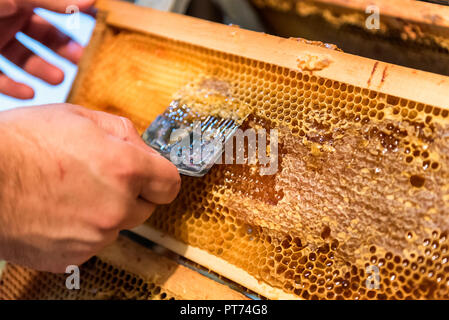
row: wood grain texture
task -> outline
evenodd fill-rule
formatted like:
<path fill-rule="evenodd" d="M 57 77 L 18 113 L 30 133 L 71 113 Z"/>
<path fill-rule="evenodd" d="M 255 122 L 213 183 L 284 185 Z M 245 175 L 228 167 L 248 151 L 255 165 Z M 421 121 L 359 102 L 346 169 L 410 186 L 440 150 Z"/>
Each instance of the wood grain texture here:
<path fill-rule="evenodd" d="M 151 279 L 155 284 L 159 285 L 169 292 L 188 300 L 238 300 L 247 299 L 244 295 L 226 286 L 208 278 L 202 275 L 148 249 L 124 237 L 120 237 L 113 245 L 103 250 L 98 256 L 103 261 L 108 262 L 125 270 L 145 278 Z"/>
<path fill-rule="evenodd" d="M 364 88 L 375 90 L 379 92 L 445 108 L 449 107 L 449 77 L 399 66 L 306 44 L 266 34 L 254 32 L 172 13 L 161 12 L 148 8 L 139 7 L 115 0 L 103 0 L 98 2 L 99 8 L 108 12 L 106 20 L 107 24 L 113 26 L 159 36 L 165 38 L 184 42 L 219 51 L 273 64 L 298 71 L 298 60 L 307 56 L 316 56 L 320 59 L 328 59 L 332 62 L 327 67 L 312 73 L 318 76 Z M 372 70 L 377 63 L 377 70 L 371 77 Z M 382 76 L 385 69 L 389 69 L 386 77 Z"/>

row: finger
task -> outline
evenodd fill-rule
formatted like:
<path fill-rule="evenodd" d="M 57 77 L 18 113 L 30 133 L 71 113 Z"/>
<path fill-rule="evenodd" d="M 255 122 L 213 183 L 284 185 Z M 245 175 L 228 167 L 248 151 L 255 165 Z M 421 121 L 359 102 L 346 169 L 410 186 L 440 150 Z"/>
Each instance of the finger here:
<path fill-rule="evenodd" d="M 4 74 L 0 73 L 0 93 L 19 99 L 32 99 L 34 96 L 34 90 L 30 87 L 22 83 L 17 82 L 8 77 Z"/>
<path fill-rule="evenodd" d="M 42 79 L 43 80 L 53 84 L 57 84 L 63 81 L 63 75 L 62 71 L 50 64 L 46 61 L 36 55 L 17 40 L 13 39 L 2 49 L 0 53 L 6 58 L 15 64 L 22 69 L 33 75 Z"/>
<path fill-rule="evenodd" d="M 94 4 L 95 0 L 16 0 L 17 4 L 22 7 L 38 7 L 57 12 L 65 13 L 68 7 L 72 6 L 76 6 L 81 10 L 79 11 L 84 11 L 88 9 Z"/>
<path fill-rule="evenodd" d="M 145 200 L 141 198 L 137 198 L 135 203 L 132 207 L 129 214 L 126 218 L 122 225 L 122 229 L 131 229 L 144 223 L 151 215 L 155 211 L 156 205 Z"/>
<path fill-rule="evenodd" d="M 151 148 L 143 141 L 133 123 L 127 118 L 114 115 L 104 112 L 100 111 L 96 111 L 83 108 L 80 108 L 76 110 L 80 114 L 88 118 L 97 124 L 101 128 L 111 135 L 142 148 L 146 151 L 152 153 L 156 153 L 156 151 Z"/>
<path fill-rule="evenodd" d="M 0 17 L 4 17 L 12 15 L 16 12 L 18 8 L 14 0 L 0 0 Z"/>
<path fill-rule="evenodd" d="M 152 203 L 159 204 L 166 204 L 172 202 L 179 192 L 181 181 L 177 168 L 169 161 L 145 144 L 132 124 L 128 119 L 103 112 L 86 109 L 81 107 L 73 106 L 75 112 L 91 120 L 112 136 L 119 139 L 125 143 L 121 145 L 120 156 L 130 168 L 126 169 L 134 173 L 133 179 L 139 195 L 144 199 Z"/>
<path fill-rule="evenodd" d="M 127 162 L 133 166 L 133 173 L 132 182 L 140 196 L 146 201 L 157 204 L 167 204 L 173 201 L 176 197 L 180 189 L 181 181 L 177 168 L 168 160 L 157 153 L 151 153 L 143 151 L 142 148 L 133 145 L 129 145 L 123 152 L 123 157 L 129 157 Z"/>
<path fill-rule="evenodd" d="M 62 57 L 76 64 L 79 62 L 83 51 L 83 47 L 74 41 L 71 40 L 71 38 L 60 31 L 43 18 L 37 15 L 33 15 L 31 18 L 29 23 L 23 31 L 26 34 L 44 45 Z"/>
<path fill-rule="evenodd" d="M 1 54 L 6 58 L 28 73 L 41 79 L 52 85 L 56 85 L 62 83 L 64 79 L 64 75 L 63 71 L 49 63 L 40 57 L 36 55 L 17 40 L 14 39 L 10 42 L 1 50 Z"/>

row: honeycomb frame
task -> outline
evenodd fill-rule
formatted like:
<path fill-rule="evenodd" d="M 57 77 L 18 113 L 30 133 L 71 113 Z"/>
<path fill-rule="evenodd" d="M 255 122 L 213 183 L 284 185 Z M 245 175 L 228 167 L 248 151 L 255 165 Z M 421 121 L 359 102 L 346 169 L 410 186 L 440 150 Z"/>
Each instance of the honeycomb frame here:
<path fill-rule="evenodd" d="M 7 264 L 0 277 L 0 300 L 160 300 L 187 300 L 196 299 L 213 300 L 220 299 L 243 300 L 247 299 L 244 295 L 179 264 L 173 260 L 157 253 L 121 235 L 116 242 L 91 259 L 80 267 L 80 290 L 69 290 L 66 286 L 66 280 L 69 274 L 54 274 L 36 271 L 13 264 Z M 211 290 L 205 291 L 203 287 L 207 287 Z"/>
<path fill-rule="evenodd" d="M 431 152 L 422 147 L 428 131 L 444 133 L 447 124 L 449 79 L 445 77 L 355 56 L 303 43 L 202 21 L 192 18 L 135 7 L 114 1 L 100 1 L 104 23 L 99 23 L 69 99 L 70 102 L 131 117 L 140 132 L 169 104 L 171 93 L 205 70 L 243 85 L 239 94 L 243 102 L 256 106 L 256 117 L 253 122 L 273 117 L 276 125 L 280 124 L 292 130 L 297 127 L 301 116 L 307 118 L 311 115 L 333 115 L 334 119 L 344 115 L 347 110 L 358 114 L 350 120 L 359 123 L 355 128 L 370 125 L 367 135 L 386 150 L 387 157 L 401 155 L 401 166 L 406 166 L 408 157 L 413 157 L 411 162 L 430 169 L 431 180 L 446 176 L 447 159 L 440 149 Z M 244 220 L 252 217 L 249 211 L 237 215 L 232 197 L 243 197 L 242 193 L 230 191 L 212 182 L 212 176 L 221 174 L 218 168 L 202 181 L 183 179 L 183 183 L 205 189 L 190 196 L 183 192 L 174 205 L 159 207 L 150 221 L 134 231 L 268 298 L 338 299 L 447 298 L 447 280 L 444 275 L 448 268 L 446 218 L 436 211 L 441 230 L 421 230 L 419 235 L 405 229 L 394 235 L 409 251 L 384 250 L 381 245 L 362 246 L 365 262 L 377 265 L 383 278 L 380 292 L 363 288 L 367 276 L 364 262 L 356 269 L 337 253 L 345 243 L 334 228 L 318 223 L 320 229 L 314 230 L 315 247 L 309 247 L 298 236 L 265 234 L 266 230 L 275 229 L 285 223 L 282 219 L 263 226 L 257 224 L 266 220 Z M 112 57 L 110 63 L 117 63 L 122 52 L 143 53 L 152 62 L 133 72 L 119 66 L 109 76 L 101 75 L 107 80 L 97 79 L 91 71 L 100 68 L 104 60 L 95 57 L 103 46 Z M 405 129 L 394 125 L 404 122 L 409 124 L 406 131 L 417 135 L 420 145 L 405 147 L 400 137 Z M 303 144 L 311 148 L 302 150 L 306 154 L 323 154 L 323 143 L 307 137 Z M 142 89 L 133 77 L 149 70 L 155 73 L 148 80 L 153 87 Z M 117 72 L 125 79 L 134 81 L 134 85 L 122 87 L 109 79 Z M 211 244 L 198 240 L 198 236 L 211 229 L 215 238 Z M 310 56 L 330 63 L 308 69 L 307 61 Z M 414 187 L 421 188 L 420 172 L 406 177 Z M 227 193 L 227 207 L 220 201 L 214 203 L 216 190 Z M 363 230 L 357 230 L 359 221 L 344 221 L 348 229 L 361 235 Z M 100 97 L 93 83 L 98 80 L 102 84 L 104 100 Z M 305 126 L 292 132 L 295 137 L 305 137 Z M 140 100 L 151 96 L 151 109 Z M 226 239 L 220 235 L 221 229 L 234 236 Z M 231 245 L 247 241 L 246 245 L 238 250 Z M 426 216 L 416 222 L 419 227 L 426 225 Z M 352 199 L 342 198 L 337 204 L 344 206 Z M 258 259 L 257 263 L 246 263 L 243 257 Z M 174 64 L 180 56 L 186 57 L 180 65 Z M 360 170 L 359 178 L 372 173 Z M 388 229 L 382 231 L 385 238 L 390 234 Z M 445 144 L 441 140 L 437 147 L 442 148 Z M 165 76 L 176 81 L 165 82 Z M 341 265 L 335 267 L 336 256 Z M 116 98 L 116 92 L 126 92 Z M 393 222 L 409 221 L 398 219 Z M 385 193 L 384 198 L 391 201 Z"/>

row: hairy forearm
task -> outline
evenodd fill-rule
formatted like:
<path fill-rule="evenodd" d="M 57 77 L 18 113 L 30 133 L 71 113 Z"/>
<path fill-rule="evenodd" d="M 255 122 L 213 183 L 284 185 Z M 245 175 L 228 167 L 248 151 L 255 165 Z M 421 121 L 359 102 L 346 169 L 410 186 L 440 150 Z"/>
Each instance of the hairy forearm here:
<path fill-rule="evenodd" d="M 0 145 L 0 259 L 6 259 L 8 254 L 7 253 L 9 244 L 7 239 L 10 237 L 11 229 L 11 225 L 14 223 L 13 218 L 14 203 L 13 188 L 17 183 L 18 177 L 18 173 L 15 167 L 16 165 L 16 157 L 14 154 L 14 149 L 13 136 L 9 130 L 7 124 L 2 120 L 3 112 L 0 115 L 0 135 L 2 138 L 2 142 Z"/>
<path fill-rule="evenodd" d="M 146 146 L 130 121 L 109 114 L 92 111 L 78 106 L 62 104 L 28 108 L 22 108 L 0 113 L 0 133 L 2 140 L 0 147 L 0 258 L 15 263 L 38 270 L 63 272 L 68 265 L 77 265 L 84 262 L 100 250 L 115 240 L 120 230 L 132 228 L 146 221 L 157 205 L 169 203 L 176 197 L 180 186 L 180 178 L 175 166 Z"/>
<path fill-rule="evenodd" d="M 45 157 L 35 137 L 28 131 L 24 130 L 9 118 L 10 112 L 0 112 L 0 135 L 2 139 L 0 146 L 0 259 L 4 259 L 8 260 L 10 256 L 17 254 L 17 252 L 13 252 L 18 247 L 18 243 L 26 243 L 28 239 L 21 239 L 22 235 L 33 232 L 25 227 L 21 226 L 21 217 L 27 213 L 33 211 L 34 204 L 45 199 L 33 199 L 34 190 L 42 189 L 45 185 L 43 177 L 40 173 L 38 164 L 32 165 L 38 157 Z"/>

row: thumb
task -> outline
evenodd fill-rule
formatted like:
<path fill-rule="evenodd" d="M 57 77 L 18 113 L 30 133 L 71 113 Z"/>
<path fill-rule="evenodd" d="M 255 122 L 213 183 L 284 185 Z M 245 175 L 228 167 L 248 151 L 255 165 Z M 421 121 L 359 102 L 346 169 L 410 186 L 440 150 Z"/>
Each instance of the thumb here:
<path fill-rule="evenodd" d="M 95 0 L 14 0 L 19 6 L 37 7 L 61 13 L 72 13 L 66 11 L 72 7 L 77 7 L 81 11 L 85 11 L 94 4 Z M 12 0 L 7 0 L 11 1 L 15 2 Z"/>
<path fill-rule="evenodd" d="M 146 144 L 140 136 L 137 130 L 133 124 L 130 120 L 124 117 L 118 116 L 104 112 L 100 111 L 96 111 L 82 108 L 76 110 L 76 112 L 92 121 L 99 127 L 111 135 L 141 148 L 148 152 L 157 153 Z"/>
<path fill-rule="evenodd" d="M 0 0 L 0 17 L 6 17 L 12 15 L 17 12 L 18 7 L 14 1 L 15 0 Z"/>

